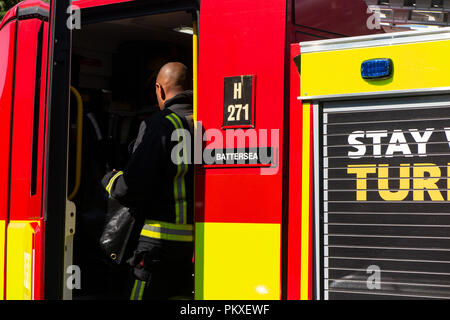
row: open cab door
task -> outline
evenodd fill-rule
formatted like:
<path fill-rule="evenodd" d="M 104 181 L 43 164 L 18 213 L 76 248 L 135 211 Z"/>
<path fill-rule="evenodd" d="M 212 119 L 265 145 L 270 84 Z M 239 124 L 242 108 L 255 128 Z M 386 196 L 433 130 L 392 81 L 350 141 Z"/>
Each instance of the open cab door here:
<path fill-rule="evenodd" d="M 71 31 L 66 25 L 70 0 L 47 1 L 31 0 L 21 2 L 8 12 L 0 24 L 0 98 L 1 134 L 0 151 L 2 155 L 0 168 L 0 299 L 16 300 L 49 299 L 64 299 L 62 282 L 65 250 L 66 177 L 68 96 L 70 69 L 70 47 Z"/>
<path fill-rule="evenodd" d="M 180 60 L 193 70 L 193 87 L 196 92 L 197 38 L 192 26 L 198 15 L 199 3 L 193 0 L 167 1 L 85 0 L 75 1 L 72 8 L 72 0 L 29 0 L 22 2 L 10 11 L 0 24 L 0 132 L 4 138 L 0 139 L 0 228 L 0 299 L 91 299 L 108 297 L 122 278 L 106 268 L 96 250 L 97 243 L 85 229 L 101 229 L 105 210 L 93 211 L 99 202 L 107 201 L 90 192 L 106 169 L 105 162 L 96 162 L 99 154 L 112 158 L 111 169 L 121 167 L 119 160 L 126 159 L 129 140 L 136 136 L 133 129 L 153 108 L 144 102 L 155 101 L 152 95 L 153 77 L 165 59 Z M 99 144 L 108 147 L 113 145 L 119 153 L 102 153 Z M 79 105 L 86 104 L 85 112 L 70 100 L 72 90 Z M 111 100 L 111 104 L 95 103 L 98 96 Z M 179 26 L 191 27 L 191 34 L 183 33 Z M 79 159 L 88 164 L 79 171 Z M 85 117 L 85 131 L 78 120 Z M 80 267 L 83 271 L 83 284 L 80 290 L 81 276 Z M 117 123 L 126 123 L 126 127 L 118 127 Z M 84 141 L 81 157 L 80 141 Z M 77 127 L 75 135 L 70 129 Z M 111 118 L 121 120 L 111 122 Z"/>
<path fill-rule="evenodd" d="M 67 166 L 68 150 L 67 146 L 68 136 L 68 122 L 70 111 L 69 97 L 70 93 L 70 80 L 72 25 L 71 0 L 50 0 L 49 31 L 48 80 L 48 93 L 47 108 L 48 122 L 46 140 L 47 145 L 45 175 L 45 199 L 44 206 L 46 230 L 45 237 L 45 269 L 44 273 L 45 299 L 71 299 L 71 291 L 67 289 L 66 281 L 69 276 L 66 272 L 71 264 L 73 232 L 74 234 L 75 206 L 67 200 Z"/>
<path fill-rule="evenodd" d="M 129 299 L 127 284 L 129 268 L 125 263 L 118 265 L 100 250 L 98 241 L 108 215 L 109 203 L 100 182 L 105 173 L 112 170 L 124 168 L 130 155 L 130 145 L 134 144 L 141 121 L 155 111 L 154 83 L 156 74 L 164 63 L 171 61 L 182 61 L 192 72 L 194 93 L 196 90 L 197 48 L 196 23 L 199 7 L 196 0 L 162 1 L 121 1 L 117 0 L 99 1 L 73 1 L 73 8 L 70 1 L 53 0 L 51 4 L 48 98 L 48 123 L 46 187 L 45 299 Z"/>

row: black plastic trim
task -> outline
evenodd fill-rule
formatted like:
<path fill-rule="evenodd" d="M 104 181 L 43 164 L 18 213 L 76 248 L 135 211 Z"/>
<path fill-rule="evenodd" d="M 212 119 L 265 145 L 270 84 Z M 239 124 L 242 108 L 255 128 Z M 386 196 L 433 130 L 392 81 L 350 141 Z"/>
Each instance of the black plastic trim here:
<path fill-rule="evenodd" d="M 149 15 L 167 13 L 179 11 L 193 11 L 201 9 L 197 0 L 148 0 L 144 1 L 140 0 L 137 1 L 127 2 L 116 4 L 84 8 L 81 12 L 81 21 L 82 25 L 97 23 L 101 22 Z"/>
<path fill-rule="evenodd" d="M 17 17 L 18 19 L 23 20 L 23 19 L 38 18 L 44 20 L 48 20 L 49 16 L 49 11 L 39 6 L 33 6 L 35 7 L 19 8 L 21 7 L 18 8 Z"/>
<path fill-rule="evenodd" d="M 72 37 L 71 30 L 67 28 L 66 22 L 69 17 L 67 10 L 72 0 L 51 0 L 51 12 L 49 46 L 49 74 L 47 78 L 49 83 L 48 104 L 48 121 L 46 167 L 46 182 L 45 217 L 46 221 L 45 230 L 45 259 L 44 282 L 44 296 L 46 300 L 63 299 L 64 279 L 64 262 L 65 218 L 67 191 L 66 183 L 67 177 L 67 155 L 68 123 L 70 108 L 69 94 L 71 65 L 71 43 Z"/>
<path fill-rule="evenodd" d="M 36 194 L 37 184 L 37 165 L 39 141 L 39 128 L 41 96 L 42 74 L 42 58 L 43 36 L 43 29 L 44 25 L 42 23 L 38 33 L 37 46 L 36 60 L 35 83 L 35 90 L 33 122 L 33 130 L 32 151 L 31 172 L 30 195 L 32 196 Z"/>

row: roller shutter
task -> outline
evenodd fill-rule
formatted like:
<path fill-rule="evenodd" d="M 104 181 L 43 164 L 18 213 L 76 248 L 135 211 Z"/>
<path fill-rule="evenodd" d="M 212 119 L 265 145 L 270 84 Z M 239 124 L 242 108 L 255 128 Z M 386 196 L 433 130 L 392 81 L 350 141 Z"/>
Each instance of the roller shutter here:
<path fill-rule="evenodd" d="M 319 107 L 319 129 L 317 133 L 320 146 L 316 161 L 319 185 L 316 190 L 317 203 L 316 213 L 320 231 L 319 244 L 320 248 L 317 267 L 322 297 L 326 299 L 369 299 L 450 298 L 450 96 L 422 97 L 359 102 L 326 103 Z"/>

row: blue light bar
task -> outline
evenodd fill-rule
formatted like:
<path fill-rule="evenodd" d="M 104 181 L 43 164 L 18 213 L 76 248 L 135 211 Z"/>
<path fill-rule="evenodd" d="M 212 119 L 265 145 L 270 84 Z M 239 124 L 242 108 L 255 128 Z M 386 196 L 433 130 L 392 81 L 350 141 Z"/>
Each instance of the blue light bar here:
<path fill-rule="evenodd" d="M 368 60 L 363 62 L 361 66 L 361 74 L 364 79 L 384 79 L 388 78 L 392 75 L 393 67 L 393 63 L 391 59 L 374 59 Z"/>

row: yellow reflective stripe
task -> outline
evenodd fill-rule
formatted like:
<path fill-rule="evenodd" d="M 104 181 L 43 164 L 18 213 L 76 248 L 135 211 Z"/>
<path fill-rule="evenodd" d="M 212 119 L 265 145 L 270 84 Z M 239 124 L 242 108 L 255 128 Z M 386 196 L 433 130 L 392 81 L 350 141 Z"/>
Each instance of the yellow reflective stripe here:
<path fill-rule="evenodd" d="M 113 185 L 115 180 L 120 176 L 124 174 L 122 173 L 124 172 L 120 171 L 116 173 L 110 180 L 106 188 L 107 191 L 110 196 L 111 193 L 111 189 Z"/>
<path fill-rule="evenodd" d="M 141 236 L 153 238 L 166 240 L 181 241 L 187 241 L 192 242 L 194 233 L 193 232 L 193 225 L 176 224 L 165 222 L 146 220 L 141 232 Z"/>
<path fill-rule="evenodd" d="M 179 207 L 178 198 L 178 191 L 177 184 L 176 182 L 180 173 L 181 169 L 180 165 L 177 165 L 177 173 L 175 177 L 174 178 L 174 192 L 175 204 L 176 218 L 176 222 L 179 223 L 180 221 Z M 170 121 L 171 121 L 177 131 L 179 128 L 175 120 L 173 119 L 172 114 L 170 114 L 165 117 Z M 179 158 L 177 160 L 179 163 Z M 178 134 L 178 138 L 179 140 L 179 136 Z M 178 154 L 177 157 L 179 156 Z"/>
<path fill-rule="evenodd" d="M 185 208 L 183 199 L 185 198 L 183 191 L 184 181 L 184 175 L 182 175 L 183 170 L 180 161 L 179 154 L 177 154 L 177 162 L 178 160 L 177 169 L 177 173 L 174 179 L 174 193 L 175 203 L 176 219 L 176 223 L 186 223 L 186 216 L 184 208 Z M 168 114 L 166 117 L 174 126 L 177 131 L 178 139 L 179 141 L 180 135 L 178 131 L 180 128 L 177 122 L 177 119 L 175 113 Z M 179 180 L 181 175 L 181 186 L 178 185 L 178 178 Z M 183 216 L 180 215 L 180 207 L 183 211 Z M 178 190 L 180 186 L 181 192 L 181 200 L 180 197 L 180 193 Z M 180 199 L 183 204 L 180 205 Z"/>
<path fill-rule="evenodd" d="M 189 242 L 193 241 L 193 235 L 175 235 L 158 232 L 146 230 L 142 230 L 141 232 L 141 236 L 152 238 L 165 240 L 180 241 L 184 241 Z"/>
<path fill-rule="evenodd" d="M 142 300 L 143 295 L 146 284 L 146 281 L 136 280 L 135 281 L 132 292 L 130 298 L 130 300 Z"/>
<path fill-rule="evenodd" d="M 181 201 L 182 199 L 183 213 L 183 223 L 187 223 L 187 203 L 185 199 L 186 199 L 186 190 L 184 176 L 186 175 L 188 168 L 187 163 L 182 163 L 184 164 L 184 168 L 182 169 L 181 176 L 181 188 L 182 196 Z M 173 113 L 174 118 L 176 119 L 178 123 L 181 128 L 184 128 L 181 119 L 177 114 Z M 186 150 L 187 146 L 186 145 L 186 137 L 183 137 L 183 150 L 187 151 Z M 180 162 L 179 167 L 180 168 L 182 164 Z"/>
<path fill-rule="evenodd" d="M 192 231 L 193 229 L 193 225 L 191 224 L 177 224 L 166 222 L 159 221 L 153 220 L 146 220 L 145 222 L 145 226 L 146 225 L 154 227 L 170 229 L 177 230 L 185 230 Z"/>
<path fill-rule="evenodd" d="M 178 125 L 178 128 L 184 128 L 182 124 L 182 122 L 178 115 L 174 113 L 173 113 L 169 116 L 172 116 L 173 119 L 175 119 Z"/>
<path fill-rule="evenodd" d="M 139 280 L 135 280 L 135 282 L 131 293 L 130 300 L 135 300 L 135 294 L 138 283 Z"/>
<path fill-rule="evenodd" d="M 142 282 L 139 292 L 138 296 L 138 300 L 142 300 L 143 296 L 144 290 L 146 283 L 147 282 L 143 281 Z"/>

